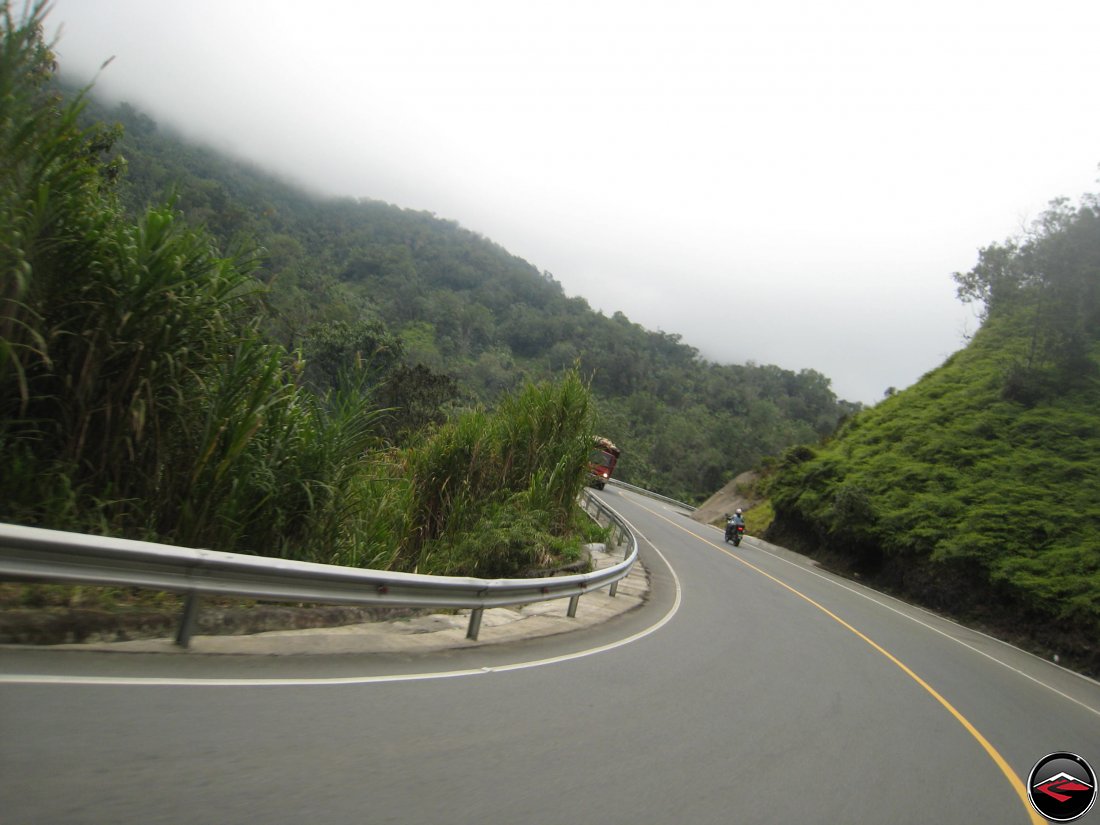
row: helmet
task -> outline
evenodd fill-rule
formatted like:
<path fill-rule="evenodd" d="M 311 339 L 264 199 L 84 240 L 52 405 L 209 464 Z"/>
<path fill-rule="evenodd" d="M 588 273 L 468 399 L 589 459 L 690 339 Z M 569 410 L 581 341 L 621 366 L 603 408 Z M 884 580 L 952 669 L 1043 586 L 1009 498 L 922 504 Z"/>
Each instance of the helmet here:
<path fill-rule="evenodd" d="M 736 514 L 740 515 L 742 514 L 742 510 L 741 508 L 737 508 L 735 512 L 736 512 Z"/>

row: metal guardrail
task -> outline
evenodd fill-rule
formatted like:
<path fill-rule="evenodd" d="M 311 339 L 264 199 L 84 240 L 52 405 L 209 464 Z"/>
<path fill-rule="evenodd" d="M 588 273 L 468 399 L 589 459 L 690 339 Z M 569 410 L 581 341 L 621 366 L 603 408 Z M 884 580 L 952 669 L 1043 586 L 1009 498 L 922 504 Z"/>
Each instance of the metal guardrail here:
<path fill-rule="evenodd" d="M 134 587 L 183 593 L 188 597 L 175 642 L 185 648 L 192 637 L 202 595 L 229 595 L 268 600 L 395 607 L 468 608 L 472 610 L 466 637 L 477 640 L 483 609 L 569 597 L 568 616 L 575 616 L 580 596 L 610 584 L 612 597 L 638 557 L 637 541 L 617 516 L 585 489 L 581 506 L 612 523 L 625 545 L 623 560 L 613 566 L 582 574 L 521 579 L 485 579 L 390 572 L 206 550 L 6 524 L 0 524 L 0 574 L 1 578 Z"/>
<path fill-rule="evenodd" d="M 620 547 L 626 545 L 628 549 L 624 552 L 624 557 L 628 555 L 631 547 L 636 547 L 636 540 L 619 516 L 589 490 L 586 488 L 582 490 L 581 505 L 587 514 L 598 524 L 603 524 L 611 528 L 610 536 L 615 547 Z"/>
<path fill-rule="evenodd" d="M 630 484 L 613 478 L 608 478 L 605 483 L 620 487 L 643 496 L 664 502 L 684 509 L 690 512 L 694 512 L 697 508 L 694 506 Z"/>

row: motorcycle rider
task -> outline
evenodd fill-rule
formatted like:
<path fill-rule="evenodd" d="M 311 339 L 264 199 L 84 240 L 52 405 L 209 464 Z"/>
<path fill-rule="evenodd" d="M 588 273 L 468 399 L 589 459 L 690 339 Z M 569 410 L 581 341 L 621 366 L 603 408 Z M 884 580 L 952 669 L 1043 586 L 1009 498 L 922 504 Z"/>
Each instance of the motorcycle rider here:
<path fill-rule="evenodd" d="M 725 537 L 727 541 L 733 536 L 734 532 L 738 526 L 744 526 L 744 521 L 741 508 L 737 508 L 734 514 L 727 516 L 727 521 L 725 533 Z"/>

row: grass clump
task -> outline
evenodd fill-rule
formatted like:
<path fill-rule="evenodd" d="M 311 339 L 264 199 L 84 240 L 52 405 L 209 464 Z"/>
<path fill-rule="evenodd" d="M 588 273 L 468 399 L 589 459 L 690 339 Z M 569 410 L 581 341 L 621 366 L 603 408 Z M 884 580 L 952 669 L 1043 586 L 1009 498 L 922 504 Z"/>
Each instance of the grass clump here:
<path fill-rule="evenodd" d="M 586 463 L 593 430 L 593 411 L 589 391 L 575 371 L 558 381 L 527 385 L 518 394 L 508 397 L 496 412 L 472 411 L 443 426 L 422 444 L 406 450 L 396 457 L 408 486 L 404 521 L 408 526 L 393 564 L 399 569 L 493 577 L 512 571 L 543 568 L 565 552 L 562 537 L 576 535 L 573 543 L 580 544 L 576 501 L 586 477 Z"/>

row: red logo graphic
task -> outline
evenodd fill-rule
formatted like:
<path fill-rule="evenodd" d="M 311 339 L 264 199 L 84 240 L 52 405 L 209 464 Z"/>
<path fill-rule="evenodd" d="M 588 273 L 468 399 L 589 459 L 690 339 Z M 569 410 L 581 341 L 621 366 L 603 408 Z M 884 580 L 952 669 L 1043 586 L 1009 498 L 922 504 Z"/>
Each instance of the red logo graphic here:
<path fill-rule="evenodd" d="M 1060 802 L 1066 802 L 1070 800 L 1075 792 L 1092 792 L 1092 787 L 1067 774 L 1062 772 L 1034 786 L 1036 790 L 1052 797 Z"/>

